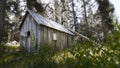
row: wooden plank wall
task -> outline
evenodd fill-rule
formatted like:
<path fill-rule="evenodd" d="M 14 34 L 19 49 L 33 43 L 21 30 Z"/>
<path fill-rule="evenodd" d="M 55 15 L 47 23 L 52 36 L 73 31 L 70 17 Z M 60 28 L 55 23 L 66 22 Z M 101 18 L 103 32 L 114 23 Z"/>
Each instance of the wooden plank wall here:
<path fill-rule="evenodd" d="M 28 41 L 26 37 L 27 32 L 30 31 L 30 35 L 35 37 L 35 44 L 36 42 L 38 46 L 35 46 L 36 50 L 39 46 L 40 45 L 49 45 L 55 47 L 57 49 L 64 49 L 68 47 L 72 44 L 72 37 L 74 37 L 66 33 L 53 29 L 42 25 L 38 25 L 34 19 L 33 19 L 31 15 L 27 15 L 26 20 L 25 18 L 24 24 L 23 24 L 21 29 L 20 32 L 20 39 L 21 37 L 20 43 L 22 48 L 26 48 L 28 51 L 33 50 L 32 47 L 34 47 L 31 41 L 32 41 L 31 38 L 31 36 L 29 42 L 31 42 L 29 46 L 27 42 L 25 41 L 27 40 Z M 55 33 L 57 37 L 57 40 L 55 40 L 57 41 L 53 40 L 53 33 Z"/>
<path fill-rule="evenodd" d="M 41 25 L 40 26 L 40 31 L 41 35 L 40 33 L 41 37 L 41 43 L 39 44 L 44 45 L 49 45 L 57 48 L 58 49 L 64 49 L 71 45 L 72 43 L 72 39 L 71 41 L 72 37 L 72 36 L 66 33 L 58 31 L 54 29 Z M 57 41 L 53 40 L 53 33 L 55 33 L 57 37 Z"/>

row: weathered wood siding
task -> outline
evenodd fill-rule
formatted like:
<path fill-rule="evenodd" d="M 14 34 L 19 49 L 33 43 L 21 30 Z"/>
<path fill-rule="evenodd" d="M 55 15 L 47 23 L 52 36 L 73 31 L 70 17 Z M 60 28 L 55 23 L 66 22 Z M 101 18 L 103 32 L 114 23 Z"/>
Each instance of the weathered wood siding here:
<path fill-rule="evenodd" d="M 20 37 L 21 41 L 20 39 L 21 48 L 26 48 L 27 51 L 33 50 L 34 47 L 35 49 L 39 47 L 38 45 L 40 45 L 40 31 L 38 27 L 40 26 L 36 25 L 38 24 L 34 22 L 36 21 L 29 15 L 28 14 L 21 28 L 20 33 Z M 30 36 L 28 38 L 27 34 L 28 30 L 30 32 Z"/>
<path fill-rule="evenodd" d="M 72 46 L 72 40 L 73 38 L 71 37 L 74 37 L 68 34 L 54 29 L 41 25 L 40 26 L 40 31 L 41 35 L 40 33 L 41 37 L 40 35 L 41 39 L 40 44 L 43 45 L 49 45 L 55 47 L 57 49 L 64 49 L 70 46 L 71 44 Z M 57 40 L 55 40 L 57 41 L 53 40 L 53 33 L 56 34 Z"/>
<path fill-rule="evenodd" d="M 49 45 L 54 47 L 59 50 L 60 49 L 64 49 L 70 46 L 71 44 L 72 46 L 72 42 L 73 36 L 67 33 L 62 32 L 58 30 L 48 27 L 47 27 L 43 25 L 38 24 L 33 18 L 32 16 L 28 14 L 27 17 L 26 17 L 24 22 L 20 30 L 20 37 L 21 41 L 20 39 L 21 48 L 25 48 L 29 53 L 31 50 L 33 51 L 37 49 L 37 47 L 38 49 L 40 45 Z M 54 41 L 53 38 L 53 33 L 54 35 L 55 36 L 57 37 L 55 38 L 54 36 Z M 30 36 L 27 35 L 29 35 L 28 32 L 30 33 Z"/>

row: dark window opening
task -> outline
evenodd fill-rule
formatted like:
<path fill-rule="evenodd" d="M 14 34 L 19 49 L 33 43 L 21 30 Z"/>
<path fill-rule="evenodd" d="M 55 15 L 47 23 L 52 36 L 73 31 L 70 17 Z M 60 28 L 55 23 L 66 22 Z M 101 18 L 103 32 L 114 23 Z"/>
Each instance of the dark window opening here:
<path fill-rule="evenodd" d="M 30 31 L 27 32 L 27 37 L 30 37 Z"/>

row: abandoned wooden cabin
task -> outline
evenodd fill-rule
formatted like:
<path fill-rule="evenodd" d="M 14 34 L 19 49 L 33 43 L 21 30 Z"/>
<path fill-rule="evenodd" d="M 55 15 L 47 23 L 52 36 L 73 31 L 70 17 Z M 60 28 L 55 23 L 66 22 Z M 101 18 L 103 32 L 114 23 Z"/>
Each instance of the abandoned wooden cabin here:
<path fill-rule="evenodd" d="M 41 14 L 37 12 L 32 10 L 28 10 L 26 13 L 24 18 L 21 24 L 20 25 L 20 47 L 22 48 L 26 48 L 24 49 L 30 52 L 32 50 L 34 50 L 38 48 L 42 45 L 50 45 L 58 49 L 63 49 L 70 46 L 72 44 L 73 40 L 73 38 L 74 34 L 62 25 L 59 24 L 50 20 L 49 20 L 41 15 L 39 15 Z"/>

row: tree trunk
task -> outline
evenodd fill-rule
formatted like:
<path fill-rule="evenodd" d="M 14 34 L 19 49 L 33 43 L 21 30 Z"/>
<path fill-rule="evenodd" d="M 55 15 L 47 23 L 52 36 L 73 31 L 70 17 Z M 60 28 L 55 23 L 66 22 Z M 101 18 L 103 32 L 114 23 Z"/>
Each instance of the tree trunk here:
<path fill-rule="evenodd" d="M 72 10 L 74 23 L 75 29 L 75 31 L 77 31 L 76 24 L 77 19 L 76 18 L 76 13 L 74 9 L 75 6 L 73 1 L 75 0 L 72 0 Z"/>
<path fill-rule="evenodd" d="M 5 27 L 5 10 L 6 6 L 5 8 L 6 2 L 6 0 L 0 0 L 0 46 L 1 44 L 4 39 Z"/>
<path fill-rule="evenodd" d="M 87 26 L 88 32 L 88 37 L 90 33 L 89 29 L 89 26 L 87 18 L 87 14 L 86 7 L 85 0 L 83 0 L 83 4 L 84 12 L 85 22 Z"/>

